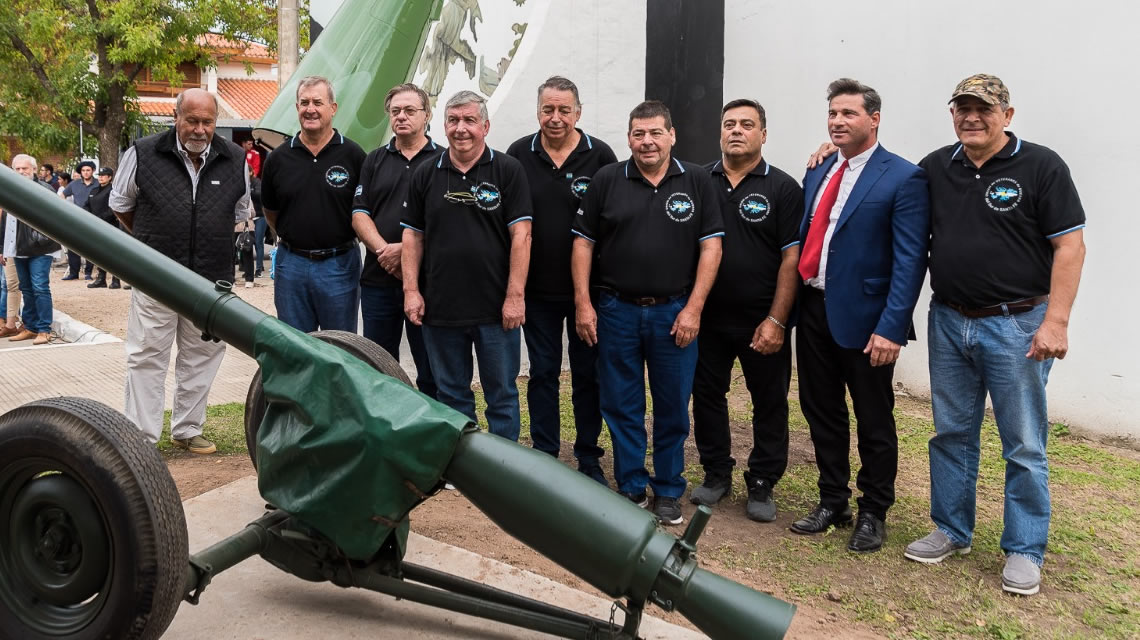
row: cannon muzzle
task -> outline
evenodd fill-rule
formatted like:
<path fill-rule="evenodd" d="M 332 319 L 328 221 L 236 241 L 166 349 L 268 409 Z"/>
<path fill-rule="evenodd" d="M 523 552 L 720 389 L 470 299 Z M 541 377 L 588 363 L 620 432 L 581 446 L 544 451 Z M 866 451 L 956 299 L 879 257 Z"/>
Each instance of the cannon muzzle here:
<path fill-rule="evenodd" d="M 678 611 L 714 640 L 733 638 L 782 638 L 795 611 L 795 606 L 696 567 L 695 543 L 712 511 L 702 506 L 693 517 L 688 530 L 680 539 L 662 529 L 651 514 L 587 477 L 555 461 L 546 454 L 483 432 L 464 433 L 444 474 L 476 506 L 507 532 L 610 596 L 628 598 L 635 602 L 651 601 L 665 609 Z"/>

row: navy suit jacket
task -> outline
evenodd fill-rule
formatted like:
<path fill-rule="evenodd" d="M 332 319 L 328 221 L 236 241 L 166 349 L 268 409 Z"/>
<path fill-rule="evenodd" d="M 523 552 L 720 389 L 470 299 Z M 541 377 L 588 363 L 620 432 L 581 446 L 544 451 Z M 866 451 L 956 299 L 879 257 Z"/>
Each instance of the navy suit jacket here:
<path fill-rule="evenodd" d="M 826 308 L 829 328 L 836 343 L 845 348 L 863 349 L 873 333 L 903 345 L 913 336 L 912 314 L 924 282 L 928 259 L 930 228 L 930 212 L 927 179 L 922 169 L 885 149 L 880 144 L 864 167 L 843 208 L 829 244 L 825 276 Z M 841 154 L 835 153 L 816 168 L 807 170 L 803 183 L 805 194 L 805 214 L 800 227 L 801 246 L 806 239 L 816 196 L 828 171 Z"/>

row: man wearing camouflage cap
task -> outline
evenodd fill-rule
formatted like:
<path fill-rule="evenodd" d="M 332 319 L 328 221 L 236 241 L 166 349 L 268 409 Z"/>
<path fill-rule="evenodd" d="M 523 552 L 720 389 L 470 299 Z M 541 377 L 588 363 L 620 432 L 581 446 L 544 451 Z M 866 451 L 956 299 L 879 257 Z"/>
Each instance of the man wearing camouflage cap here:
<path fill-rule="evenodd" d="M 950 100 L 953 125 L 959 141 L 929 154 L 920 164 L 930 178 L 932 233 L 930 270 L 933 293 L 928 330 L 930 379 L 936 435 L 930 440 L 931 516 L 937 529 L 907 547 L 905 557 L 919 562 L 935 564 L 952 555 L 969 553 L 974 528 L 981 425 L 989 392 L 1006 462 L 1004 525 L 1001 547 L 1006 556 L 1001 585 L 1005 591 L 1028 596 L 1038 592 L 1050 518 L 1046 441 L 1049 430 L 1045 386 L 1054 358 L 1064 358 L 1068 349 L 1067 324 L 1079 282 L 1085 251 L 1082 232 L 1086 217 L 1067 166 L 1053 150 L 1020 139 L 1007 129 L 1014 113 L 1007 88 L 998 77 L 979 73 L 960 82 Z"/>

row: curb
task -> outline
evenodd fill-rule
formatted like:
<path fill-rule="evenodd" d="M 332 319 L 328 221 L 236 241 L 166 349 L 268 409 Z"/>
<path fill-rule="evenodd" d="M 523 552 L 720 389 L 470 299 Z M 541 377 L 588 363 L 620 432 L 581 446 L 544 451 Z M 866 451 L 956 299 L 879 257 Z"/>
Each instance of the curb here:
<path fill-rule="evenodd" d="M 98 344 L 122 342 L 122 340 L 104 331 L 95 328 L 73 318 L 69 315 L 57 309 L 53 309 L 52 331 L 67 343 L 76 344 Z"/>

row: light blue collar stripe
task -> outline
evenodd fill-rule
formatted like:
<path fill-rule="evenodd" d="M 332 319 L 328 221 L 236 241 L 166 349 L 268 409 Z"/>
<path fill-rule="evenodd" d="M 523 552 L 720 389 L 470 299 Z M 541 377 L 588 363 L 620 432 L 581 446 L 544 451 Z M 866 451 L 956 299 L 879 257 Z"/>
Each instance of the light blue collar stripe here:
<path fill-rule="evenodd" d="M 680 170 L 682 174 L 683 172 L 684 174 L 685 170 L 684 168 L 681 164 L 676 158 L 673 158 L 673 161 Z"/>
<path fill-rule="evenodd" d="M 489 159 L 493 161 L 494 156 L 494 152 L 493 148 L 487 147 L 490 153 L 490 157 Z"/>
<path fill-rule="evenodd" d="M 592 140 L 588 134 L 582 133 L 585 138 L 587 142 L 588 148 L 592 150 L 593 149 Z"/>
<path fill-rule="evenodd" d="M 628 172 L 629 160 L 625 163 L 624 174 L 627 179 L 629 176 Z"/>
<path fill-rule="evenodd" d="M 344 135 L 338 132 L 339 137 L 339 141 L 342 145 L 344 141 Z"/>
<path fill-rule="evenodd" d="M 1072 232 L 1078 230 L 1082 229 L 1087 225 L 1081 224 L 1071 228 L 1046 236 L 1047 239 L 1052 239 Z"/>
<path fill-rule="evenodd" d="M 441 154 L 439 159 L 437 163 L 437 168 L 442 168 L 442 162 L 444 155 L 445 154 Z"/>
<path fill-rule="evenodd" d="M 770 164 L 768 164 L 765 160 L 765 167 L 764 176 L 768 176 L 770 172 Z"/>
<path fill-rule="evenodd" d="M 594 239 L 588 236 L 583 233 L 573 229 L 571 229 L 571 233 L 585 239 L 593 244 L 597 242 Z"/>
<path fill-rule="evenodd" d="M 1016 143 L 1015 148 L 1011 155 L 1015 155 L 1020 151 L 1021 145 L 1022 142 L 1020 138 L 1018 138 Z"/>
<path fill-rule="evenodd" d="M 532 139 L 531 148 L 531 152 L 536 152 L 536 144 L 539 138 L 540 134 L 536 133 Z"/>
<path fill-rule="evenodd" d="M 954 159 L 961 150 L 962 150 L 963 146 L 964 145 L 961 144 L 957 145 L 953 152 L 950 159 Z"/>
<path fill-rule="evenodd" d="M 715 170 L 719 167 L 721 166 L 721 161 L 719 160 L 713 165 L 712 169 Z"/>

